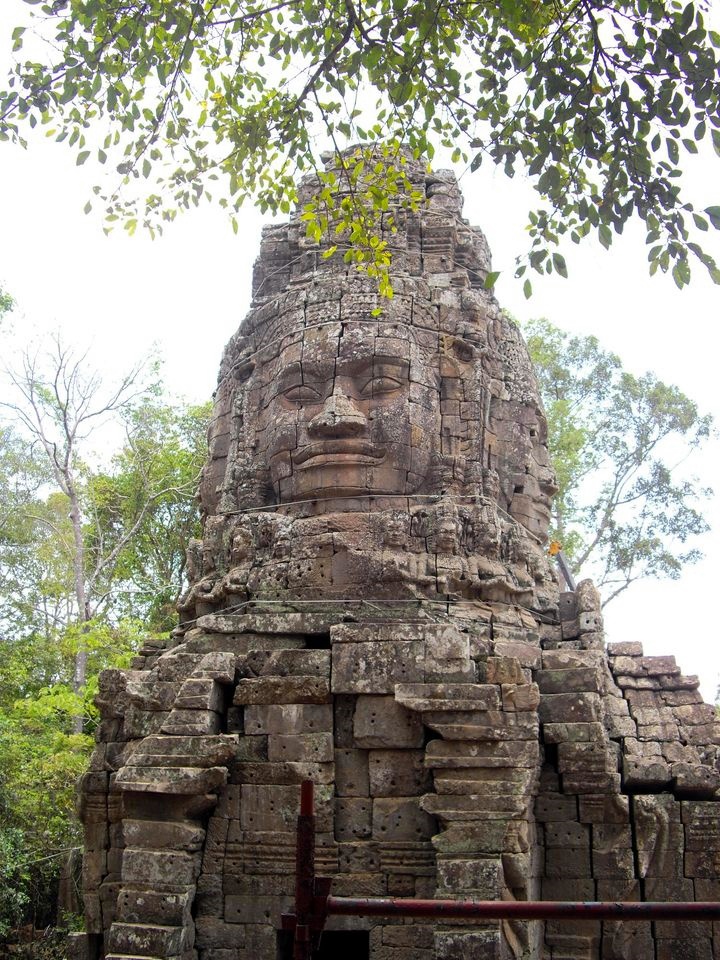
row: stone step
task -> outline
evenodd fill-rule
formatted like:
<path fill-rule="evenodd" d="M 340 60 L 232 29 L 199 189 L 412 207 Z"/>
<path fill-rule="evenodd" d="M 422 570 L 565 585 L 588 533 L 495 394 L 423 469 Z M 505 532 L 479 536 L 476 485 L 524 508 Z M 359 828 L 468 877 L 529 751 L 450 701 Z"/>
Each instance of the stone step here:
<path fill-rule="evenodd" d="M 108 942 L 109 950 L 121 956 L 129 956 L 145 958 L 165 958 L 182 953 L 186 937 L 184 926 L 171 926 L 143 923 L 114 922 L 111 927 Z"/>

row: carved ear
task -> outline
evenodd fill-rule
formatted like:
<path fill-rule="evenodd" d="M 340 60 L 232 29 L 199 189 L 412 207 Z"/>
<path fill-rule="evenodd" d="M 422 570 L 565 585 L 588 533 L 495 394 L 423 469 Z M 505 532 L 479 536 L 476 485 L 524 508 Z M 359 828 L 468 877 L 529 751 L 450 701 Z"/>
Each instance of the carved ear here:
<path fill-rule="evenodd" d="M 440 338 L 440 373 L 442 377 L 461 377 L 468 366 L 474 363 L 481 353 L 479 349 L 467 340 L 447 333 L 441 333 Z"/>
<path fill-rule="evenodd" d="M 254 370 L 256 365 L 255 361 L 251 359 L 242 357 L 237 360 L 232 369 L 232 375 L 235 381 L 239 383 L 243 383 L 247 381 Z"/>
<path fill-rule="evenodd" d="M 466 340 L 458 338 L 453 338 L 452 349 L 452 353 L 459 363 L 466 364 L 473 363 L 479 352 L 475 346 Z"/>

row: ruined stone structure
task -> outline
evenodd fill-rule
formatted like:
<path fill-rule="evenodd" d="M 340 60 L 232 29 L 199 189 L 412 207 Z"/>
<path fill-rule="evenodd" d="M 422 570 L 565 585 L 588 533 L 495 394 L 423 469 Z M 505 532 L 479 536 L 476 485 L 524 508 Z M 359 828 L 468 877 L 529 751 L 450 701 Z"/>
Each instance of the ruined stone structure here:
<path fill-rule="evenodd" d="M 454 176 L 408 162 L 409 176 L 429 201 L 418 215 L 397 211 L 398 232 L 392 234 L 394 299 L 379 306 L 374 284 L 306 240 L 300 220 L 266 229 L 256 267 L 252 310 L 224 352 L 201 491 L 203 538 L 188 545 L 189 591 L 180 603 L 182 625 L 166 644 L 148 644 L 129 671 L 107 671 L 101 676 L 98 745 L 80 793 L 86 840 L 84 878 L 87 925 L 93 955 L 220 960 L 273 960 L 291 955 L 278 926 L 292 898 L 298 784 L 310 776 L 319 796 L 317 870 L 332 877 L 335 894 L 540 899 L 720 899 L 717 753 L 720 735 L 713 708 L 701 702 L 695 677 L 682 676 L 672 657 L 645 657 L 636 641 L 604 646 L 598 594 L 587 580 L 575 593 L 561 592 L 545 548 L 553 484 L 537 387 L 521 337 L 483 286 L 490 266 L 485 238 L 461 218 L 461 200 Z M 335 918 L 323 955 L 392 960 L 535 958 L 551 960 L 703 960 L 720 956 L 717 928 L 701 923 L 428 923 Z"/>

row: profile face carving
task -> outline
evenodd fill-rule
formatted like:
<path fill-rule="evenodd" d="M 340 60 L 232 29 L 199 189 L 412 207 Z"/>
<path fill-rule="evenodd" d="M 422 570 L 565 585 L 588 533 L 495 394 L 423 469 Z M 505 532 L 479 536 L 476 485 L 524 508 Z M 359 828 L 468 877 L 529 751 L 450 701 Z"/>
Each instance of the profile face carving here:
<path fill-rule="evenodd" d="M 283 344 L 275 357 L 258 366 L 247 389 L 258 396 L 259 413 L 255 425 L 255 456 L 267 465 L 277 502 L 374 495 L 403 495 L 421 490 L 428 479 L 433 452 L 438 445 L 440 433 L 439 375 L 436 356 L 431 349 L 417 343 L 410 326 L 367 322 L 354 325 L 329 324 L 306 330 L 303 337 Z"/>

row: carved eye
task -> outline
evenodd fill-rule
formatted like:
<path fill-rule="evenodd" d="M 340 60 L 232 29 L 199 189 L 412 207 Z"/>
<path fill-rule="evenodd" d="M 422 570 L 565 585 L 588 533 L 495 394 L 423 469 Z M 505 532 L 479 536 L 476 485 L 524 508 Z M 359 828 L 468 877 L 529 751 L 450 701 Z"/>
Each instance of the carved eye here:
<path fill-rule="evenodd" d="M 291 403 L 297 404 L 310 403 L 316 403 L 321 401 L 322 397 L 318 391 L 307 385 L 295 385 L 284 391 L 282 395 L 285 400 Z"/>
<path fill-rule="evenodd" d="M 404 383 L 397 379 L 389 376 L 377 376 L 372 378 L 366 383 L 362 389 L 362 395 L 367 397 L 395 392 L 403 387 Z"/>

